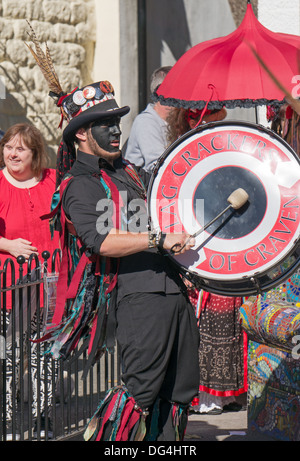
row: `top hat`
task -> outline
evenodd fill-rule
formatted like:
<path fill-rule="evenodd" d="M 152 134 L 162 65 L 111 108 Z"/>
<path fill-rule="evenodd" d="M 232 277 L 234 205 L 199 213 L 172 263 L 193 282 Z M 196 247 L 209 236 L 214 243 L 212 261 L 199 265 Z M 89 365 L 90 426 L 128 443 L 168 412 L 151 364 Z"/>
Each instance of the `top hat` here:
<path fill-rule="evenodd" d="M 129 106 L 119 107 L 114 97 L 114 89 L 110 82 L 106 81 L 102 81 L 85 86 L 81 89 L 76 88 L 73 92 L 67 95 L 63 95 L 56 104 L 61 107 L 63 113 L 68 122 L 68 124 L 63 132 L 63 136 L 64 140 L 69 142 L 74 141 L 77 130 L 83 126 L 87 125 L 93 121 L 100 120 L 117 116 L 121 117 L 127 114 L 130 110 Z"/>

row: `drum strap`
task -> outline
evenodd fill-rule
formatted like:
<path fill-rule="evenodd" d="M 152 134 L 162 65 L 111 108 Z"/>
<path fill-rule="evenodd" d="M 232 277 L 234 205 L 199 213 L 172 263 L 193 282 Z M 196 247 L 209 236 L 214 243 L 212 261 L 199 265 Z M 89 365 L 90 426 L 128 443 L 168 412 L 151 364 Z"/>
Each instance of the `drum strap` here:
<path fill-rule="evenodd" d="M 113 348 L 115 331 L 115 319 L 113 290 L 116 286 L 118 273 L 119 261 L 115 264 L 110 258 L 105 258 L 99 255 L 87 256 L 84 250 L 84 246 L 76 234 L 73 224 L 66 216 L 62 206 L 63 195 L 69 182 L 73 179 L 73 175 L 67 174 L 52 199 L 52 210 L 49 214 L 42 216 L 42 219 L 49 219 L 52 232 L 59 227 L 62 256 L 57 286 L 57 292 L 56 305 L 51 326 L 44 337 L 39 342 L 52 340 L 54 344 L 50 351 L 55 357 L 59 357 L 62 349 L 65 357 L 76 347 L 83 331 L 87 337 L 86 328 L 89 332 L 88 349 L 89 356 L 88 365 L 92 365 L 96 357 L 102 352 L 107 349 Z M 108 199 L 113 199 L 114 205 L 113 225 L 116 229 L 120 227 L 119 217 L 122 204 L 121 196 L 116 186 L 103 169 L 99 175 L 93 175 L 98 178 L 105 190 Z M 85 307 L 85 290 L 91 290 L 93 285 L 98 294 L 89 298 L 95 300 Z M 131 171 L 133 179 L 138 175 L 131 166 L 123 166 Z M 72 268 L 74 272 L 69 283 L 69 275 Z M 94 264 L 93 275 L 88 267 Z M 137 184 L 142 187 L 141 181 Z M 71 308 L 68 304 L 71 300 Z"/>

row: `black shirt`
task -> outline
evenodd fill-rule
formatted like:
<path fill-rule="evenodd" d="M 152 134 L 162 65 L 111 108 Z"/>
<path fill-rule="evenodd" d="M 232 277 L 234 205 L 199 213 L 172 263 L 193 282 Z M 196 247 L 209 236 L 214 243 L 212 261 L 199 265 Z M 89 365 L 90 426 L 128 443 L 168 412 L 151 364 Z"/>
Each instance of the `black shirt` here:
<path fill-rule="evenodd" d="M 113 167 L 104 160 L 98 157 L 78 151 L 76 160 L 70 172 L 73 178 L 68 185 L 64 194 L 63 205 L 64 211 L 73 224 L 79 237 L 84 244 L 88 255 L 99 254 L 101 245 L 114 225 L 110 211 L 112 202 L 107 199 L 107 192 L 99 177 L 102 170 L 106 173 L 115 185 L 121 195 L 123 204 L 120 222 L 122 228 L 132 232 L 147 232 L 147 207 L 142 192 L 133 180 L 124 170 L 121 158 L 114 162 Z M 118 281 L 118 299 L 128 294 L 139 292 L 155 292 L 176 293 L 180 291 L 180 281 L 177 270 L 172 266 L 167 256 L 163 256 L 156 249 L 152 249 L 120 258 L 120 263 Z M 140 170 L 139 175 L 147 188 L 150 177 L 144 170 Z"/>

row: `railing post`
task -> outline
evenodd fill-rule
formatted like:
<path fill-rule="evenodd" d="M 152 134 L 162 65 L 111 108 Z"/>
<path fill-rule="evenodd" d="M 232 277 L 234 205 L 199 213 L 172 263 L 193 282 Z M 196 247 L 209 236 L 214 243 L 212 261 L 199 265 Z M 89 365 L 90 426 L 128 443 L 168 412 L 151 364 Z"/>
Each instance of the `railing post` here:
<path fill-rule="evenodd" d="M 50 252 L 48 251 L 43 251 L 42 253 L 42 257 L 44 261 L 43 265 L 44 267 L 44 274 L 47 274 L 48 262 L 49 257 L 50 259 Z"/>
<path fill-rule="evenodd" d="M 3 441 L 3 430 L 5 425 L 4 414 L 5 401 L 4 384 L 3 380 L 6 354 L 5 347 L 5 322 L 4 311 L 2 308 L 2 276 L 3 270 L 0 270 L 0 441 Z M 1 267 L 1 260 L 0 265 Z"/>
<path fill-rule="evenodd" d="M 56 266 L 57 262 L 56 261 L 57 257 L 59 257 L 59 262 L 61 259 L 61 251 L 60 249 L 56 249 L 53 253 L 51 263 L 51 272 L 54 273 L 56 272 Z"/>
<path fill-rule="evenodd" d="M 14 291 L 15 285 L 15 267 L 14 262 L 11 258 L 7 258 L 3 265 L 1 285 L 2 297 L 1 295 L 2 301 L 1 305 L 2 311 L 3 327 L 2 331 L 5 345 L 5 361 L 3 361 L 3 372 L 2 376 L 3 396 L 3 409 L 2 407 L 3 431 L 2 436 L 3 440 L 7 440 L 7 390 L 7 358 L 8 352 L 7 329 L 8 324 L 7 319 L 8 314 L 7 307 L 7 294 L 11 291 L 11 307 L 10 312 L 11 334 L 11 343 L 9 346 L 11 354 L 10 360 L 12 361 L 12 380 L 15 379 L 16 373 L 16 369 L 15 365 L 16 361 L 16 354 L 14 340 L 15 342 L 15 311 L 14 307 L 15 303 L 15 295 Z M 13 405 L 12 414 L 12 432 L 14 437 L 16 426 L 16 413 Z M 7 273 L 10 266 L 11 278 L 11 286 L 7 288 Z M 12 395 L 15 396 L 15 386 L 13 386 Z"/>
<path fill-rule="evenodd" d="M 32 426 L 40 426 L 40 391 L 41 385 L 40 360 L 40 344 L 33 344 L 31 340 L 33 336 L 37 335 L 39 338 L 40 322 L 40 285 L 42 280 L 40 262 L 36 254 L 31 254 L 28 260 L 27 269 L 26 292 L 27 296 L 26 298 L 27 318 L 26 322 L 27 328 L 26 336 L 27 370 L 28 394 L 28 417 L 29 439 L 30 441 L 32 437 Z M 33 371 L 33 351 L 36 350 L 36 376 Z M 32 327 L 33 319 L 36 315 L 36 331 L 32 331 Z M 36 421 L 33 421 L 33 407 L 36 411 Z M 34 401 L 34 385 L 35 387 L 36 401 Z"/>
<path fill-rule="evenodd" d="M 17 312 L 19 316 L 19 349 L 20 353 L 19 364 L 19 372 L 20 406 L 20 440 L 23 441 L 24 439 L 24 429 L 25 431 L 24 422 L 24 367 L 24 324 L 23 311 L 24 307 L 23 298 L 23 289 L 18 287 L 18 295 L 19 303 Z M 16 285 L 22 285 L 24 282 L 24 271 L 23 266 L 26 261 L 24 256 L 17 256 L 17 262 L 19 265 L 19 279 Z M 16 401 L 16 399 L 13 400 Z"/>

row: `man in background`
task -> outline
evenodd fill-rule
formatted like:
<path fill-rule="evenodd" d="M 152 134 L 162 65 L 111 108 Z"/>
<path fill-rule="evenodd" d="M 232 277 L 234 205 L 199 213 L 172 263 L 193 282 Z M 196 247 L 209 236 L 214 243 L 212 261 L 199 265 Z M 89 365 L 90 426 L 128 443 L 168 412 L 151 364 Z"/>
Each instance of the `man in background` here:
<path fill-rule="evenodd" d="M 126 149 L 124 157 L 130 162 L 144 169 L 150 173 L 158 159 L 164 152 L 168 146 L 167 135 L 167 124 L 166 120 L 171 108 L 158 102 L 154 103 L 149 103 L 144 111 L 137 115 L 133 123 Z M 158 88 L 171 68 L 171 66 L 165 66 L 157 69 L 152 73 L 150 81 L 150 90 L 151 94 Z"/>

